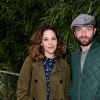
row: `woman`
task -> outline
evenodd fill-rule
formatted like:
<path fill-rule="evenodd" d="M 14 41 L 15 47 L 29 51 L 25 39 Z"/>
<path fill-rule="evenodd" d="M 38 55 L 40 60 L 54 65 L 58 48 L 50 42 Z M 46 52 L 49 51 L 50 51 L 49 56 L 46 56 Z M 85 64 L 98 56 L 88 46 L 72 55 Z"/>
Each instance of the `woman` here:
<path fill-rule="evenodd" d="M 31 45 L 29 49 L 29 55 L 25 60 L 21 70 L 18 82 L 17 95 L 17 100 L 69 100 L 68 93 L 69 89 L 70 73 L 70 69 L 68 64 L 66 60 L 62 59 L 62 55 L 64 52 L 64 48 L 62 43 L 61 43 L 57 32 L 53 26 L 48 25 L 46 26 L 42 26 L 37 33 L 38 34 L 34 34 L 31 39 Z"/>

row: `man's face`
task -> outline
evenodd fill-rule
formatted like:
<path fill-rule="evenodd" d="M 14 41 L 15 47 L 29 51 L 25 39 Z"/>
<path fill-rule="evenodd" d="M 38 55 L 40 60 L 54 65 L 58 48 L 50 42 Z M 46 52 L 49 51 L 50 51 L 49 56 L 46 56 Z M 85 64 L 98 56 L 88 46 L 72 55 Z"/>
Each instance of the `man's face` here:
<path fill-rule="evenodd" d="M 80 44 L 80 45 L 84 46 L 88 46 L 92 41 L 94 37 L 96 29 L 96 28 L 93 27 L 93 25 L 88 25 L 86 26 L 76 26 L 75 29 L 74 34 L 76 38 Z"/>

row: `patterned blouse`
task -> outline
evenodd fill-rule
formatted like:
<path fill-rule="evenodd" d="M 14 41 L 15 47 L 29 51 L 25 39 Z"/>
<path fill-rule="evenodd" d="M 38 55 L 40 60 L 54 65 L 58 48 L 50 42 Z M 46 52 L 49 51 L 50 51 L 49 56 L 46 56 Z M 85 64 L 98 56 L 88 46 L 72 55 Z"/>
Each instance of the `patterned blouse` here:
<path fill-rule="evenodd" d="M 47 89 L 48 95 L 47 96 L 47 100 L 50 100 L 50 74 L 53 68 L 53 66 L 55 63 L 56 62 L 55 59 L 45 58 L 43 61 L 45 73 L 46 77 L 47 85 Z"/>

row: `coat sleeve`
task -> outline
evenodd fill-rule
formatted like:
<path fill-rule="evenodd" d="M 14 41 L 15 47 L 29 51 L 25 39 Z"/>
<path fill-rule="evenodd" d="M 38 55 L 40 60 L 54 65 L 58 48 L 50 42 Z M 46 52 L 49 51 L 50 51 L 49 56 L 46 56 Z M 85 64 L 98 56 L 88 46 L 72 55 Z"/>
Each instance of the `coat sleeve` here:
<path fill-rule="evenodd" d="M 17 85 L 17 100 L 32 100 L 34 99 L 28 96 L 28 92 L 30 80 L 32 68 L 31 64 L 32 62 L 31 61 L 32 59 L 28 56 L 25 60 L 23 64 L 21 69 L 20 74 Z"/>
<path fill-rule="evenodd" d="M 67 62 L 66 60 L 65 64 L 66 68 L 65 73 L 65 87 L 64 92 L 65 96 L 65 100 L 70 100 L 69 91 L 71 78 L 70 71 L 70 66 Z"/>
<path fill-rule="evenodd" d="M 99 87 L 95 97 L 94 99 L 96 100 L 100 100 L 100 87 Z"/>

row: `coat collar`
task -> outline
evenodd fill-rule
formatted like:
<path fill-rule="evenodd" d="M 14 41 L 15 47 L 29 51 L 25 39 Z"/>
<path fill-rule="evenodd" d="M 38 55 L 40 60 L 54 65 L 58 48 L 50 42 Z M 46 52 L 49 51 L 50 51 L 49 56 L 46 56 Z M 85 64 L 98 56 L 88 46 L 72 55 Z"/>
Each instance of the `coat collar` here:
<path fill-rule="evenodd" d="M 33 61 L 32 67 L 33 66 L 33 71 L 35 69 L 36 73 L 38 73 L 39 76 L 45 81 L 46 84 L 46 76 L 45 76 L 44 65 L 43 65 L 43 61 L 41 60 L 40 61 L 35 61 L 35 62 Z M 52 76 L 55 73 L 59 71 L 61 71 L 64 70 L 64 66 L 63 67 L 61 62 L 61 58 L 57 58 L 56 61 L 55 65 L 54 65 L 51 73 Z M 36 75 L 37 75 L 37 74 Z"/>
<path fill-rule="evenodd" d="M 100 46 L 100 44 L 94 39 L 90 48 L 90 50 L 92 50 Z"/>
<path fill-rule="evenodd" d="M 52 74 L 58 71 L 62 71 L 64 68 L 64 66 L 62 66 L 61 58 L 57 58 L 56 61 L 56 62 L 53 69 L 51 73 Z"/>
<path fill-rule="evenodd" d="M 89 47 L 89 51 L 90 51 L 98 47 L 99 45 L 100 47 L 100 44 L 94 39 L 90 48 Z M 80 51 L 83 51 L 81 49 L 80 47 Z"/>
<path fill-rule="evenodd" d="M 89 60 L 90 58 L 91 60 L 91 55 L 94 50 L 99 47 L 100 47 L 100 44 L 94 39 L 90 48 L 89 49 L 89 50 L 84 63 L 84 67 L 83 71 L 85 68 L 85 64 L 88 64 Z M 77 54 L 78 58 L 81 59 L 81 55 L 82 51 L 81 49 L 78 49 L 79 52 Z M 78 60 L 77 63 L 80 67 L 80 60 Z M 80 70 L 80 69 L 79 68 L 79 70 Z"/>

